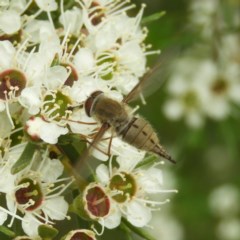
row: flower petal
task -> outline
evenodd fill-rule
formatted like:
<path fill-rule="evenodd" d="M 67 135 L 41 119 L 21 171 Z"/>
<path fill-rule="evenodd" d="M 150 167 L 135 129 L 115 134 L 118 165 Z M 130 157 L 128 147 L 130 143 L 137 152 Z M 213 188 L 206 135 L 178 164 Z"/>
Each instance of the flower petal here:
<path fill-rule="evenodd" d="M 10 67 L 12 60 L 13 62 L 13 57 L 15 53 L 16 50 L 15 49 L 10 41 L 0 41 L 0 57 L 1 55 L 0 62 L 0 68 L 5 69 Z"/>
<path fill-rule="evenodd" d="M 46 200 L 42 209 L 44 213 L 52 219 L 55 220 L 62 220 L 66 218 L 66 216 L 68 209 L 68 204 L 62 196 L 58 196 L 60 197 L 53 198 Z"/>
<path fill-rule="evenodd" d="M 3 225 L 3 224 L 7 219 L 8 216 L 7 213 L 3 212 L 0 207 L 0 224 Z"/>
<path fill-rule="evenodd" d="M 22 225 L 23 230 L 28 236 L 33 237 L 37 237 L 38 235 L 38 229 L 39 225 L 43 224 L 35 218 L 32 214 L 28 213 L 27 212 L 23 218 Z"/>
<path fill-rule="evenodd" d="M 59 177 L 62 175 L 64 169 L 63 165 L 60 160 L 56 159 L 49 159 L 49 158 L 45 160 L 45 164 L 42 166 L 41 171 L 41 177 L 44 182 L 49 182 L 49 183 L 53 182 Z"/>
<path fill-rule="evenodd" d="M 17 12 L 10 10 L 6 10 L 0 13 L 0 28 L 4 33 L 8 34 L 12 34 L 16 32 L 20 29 L 21 25 L 21 21 L 20 16 Z"/>
<path fill-rule="evenodd" d="M 121 214 L 120 210 L 114 202 L 111 202 L 111 208 L 110 212 L 108 216 L 104 218 L 104 224 L 108 229 L 112 229 L 115 228 L 120 225 L 121 221 Z"/>
<path fill-rule="evenodd" d="M 125 216 L 129 222 L 133 225 L 137 227 L 142 227 L 148 224 L 148 223 L 151 219 L 152 216 L 151 211 L 151 210 L 142 203 L 140 203 L 136 201 L 131 201 L 131 202 L 127 204 L 126 209 L 126 216 Z"/>
<path fill-rule="evenodd" d="M 96 172 L 96 174 L 98 179 L 101 183 L 106 184 L 108 183 L 110 179 L 108 167 L 106 165 L 102 164 L 101 164 L 97 167 Z"/>

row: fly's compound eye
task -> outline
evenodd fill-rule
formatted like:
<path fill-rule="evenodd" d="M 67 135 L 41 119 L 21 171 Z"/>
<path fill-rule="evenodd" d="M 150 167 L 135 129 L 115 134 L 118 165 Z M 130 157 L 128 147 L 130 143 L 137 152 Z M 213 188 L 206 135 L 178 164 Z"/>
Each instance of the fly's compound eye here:
<path fill-rule="evenodd" d="M 92 115 L 92 111 L 97 99 L 98 99 L 99 96 L 103 94 L 103 92 L 101 91 L 96 91 L 94 92 L 90 95 L 85 102 L 85 111 L 88 117 L 91 117 Z"/>

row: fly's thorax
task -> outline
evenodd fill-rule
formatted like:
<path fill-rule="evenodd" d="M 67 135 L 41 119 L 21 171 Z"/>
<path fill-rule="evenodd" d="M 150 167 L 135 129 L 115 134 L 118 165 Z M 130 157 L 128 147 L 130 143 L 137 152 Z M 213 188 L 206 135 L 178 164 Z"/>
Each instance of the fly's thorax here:
<path fill-rule="evenodd" d="M 121 132 L 122 140 L 137 148 L 142 150 L 151 151 L 159 144 L 159 140 L 157 135 L 153 128 L 152 127 L 144 118 L 140 117 L 133 117 L 126 126 Z"/>
<path fill-rule="evenodd" d="M 123 103 L 117 101 L 113 99 L 104 96 L 104 95 L 100 95 L 96 100 L 92 108 L 92 114 L 98 121 L 103 122 L 108 122 L 111 126 L 115 127 L 123 122 L 128 122 L 128 114 Z"/>

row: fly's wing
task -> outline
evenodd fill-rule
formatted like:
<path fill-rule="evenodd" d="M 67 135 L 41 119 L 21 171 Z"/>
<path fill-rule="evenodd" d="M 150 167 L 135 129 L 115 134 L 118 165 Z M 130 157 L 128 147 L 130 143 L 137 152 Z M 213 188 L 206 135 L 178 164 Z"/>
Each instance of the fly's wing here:
<path fill-rule="evenodd" d="M 170 71 L 170 67 L 171 63 L 176 57 L 179 53 L 179 48 L 177 49 L 173 49 L 167 50 L 162 54 L 161 54 L 159 58 L 153 67 L 148 70 L 140 79 L 140 80 L 136 86 L 124 97 L 123 101 L 124 103 L 128 103 L 131 101 L 136 100 L 143 91 L 144 89 L 144 96 L 149 95 L 155 91 L 160 88 L 167 78 L 168 74 Z"/>
<path fill-rule="evenodd" d="M 105 133 L 110 127 L 110 125 L 109 124 L 105 122 L 105 124 L 104 122 L 95 136 L 93 140 L 87 148 L 83 152 L 80 158 L 77 162 L 75 166 L 73 167 L 77 170 L 81 169 L 81 168 L 85 161 L 91 153 L 91 152 L 93 149 L 98 143 L 102 138 Z"/>

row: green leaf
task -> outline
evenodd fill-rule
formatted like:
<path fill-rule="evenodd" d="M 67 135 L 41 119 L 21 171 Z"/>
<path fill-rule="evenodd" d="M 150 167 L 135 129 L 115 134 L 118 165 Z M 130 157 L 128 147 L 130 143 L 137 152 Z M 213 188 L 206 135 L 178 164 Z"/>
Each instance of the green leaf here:
<path fill-rule="evenodd" d="M 58 230 L 55 228 L 53 228 L 53 227 L 46 224 L 42 224 L 44 225 L 40 225 L 38 228 L 38 233 L 41 238 L 46 239 L 52 239 L 58 234 Z"/>
<path fill-rule="evenodd" d="M 167 13 L 164 11 L 160 11 L 162 12 L 155 13 L 149 16 L 144 17 L 141 22 L 143 24 L 149 24 L 151 22 L 155 21 L 159 19 Z"/>
<path fill-rule="evenodd" d="M 123 224 L 136 234 L 143 238 L 145 240 L 156 240 L 156 239 L 143 229 L 142 228 L 138 228 L 134 226 L 130 223 L 124 218 L 122 220 L 122 224 Z"/>
<path fill-rule="evenodd" d="M 155 155 L 151 154 L 153 155 L 150 155 L 145 158 L 136 165 L 136 168 L 142 167 L 147 165 L 151 165 L 157 161 L 159 161 L 159 157 Z"/>
<path fill-rule="evenodd" d="M 130 233 L 132 233 L 130 229 L 123 223 L 121 223 L 120 228 L 121 229 L 125 232 L 126 238 L 126 240 L 133 240 L 132 234 Z"/>
<path fill-rule="evenodd" d="M 0 228 L 0 232 L 1 232 L 5 235 L 12 238 L 15 237 L 15 233 L 7 228 L 7 227 L 1 225 Z"/>
<path fill-rule="evenodd" d="M 30 142 L 28 142 L 23 152 L 17 161 L 13 166 L 11 170 L 11 173 L 14 174 L 18 173 L 30 164 L 32 160 L 32 158 L 36 149 L 36 145 Z"/>

